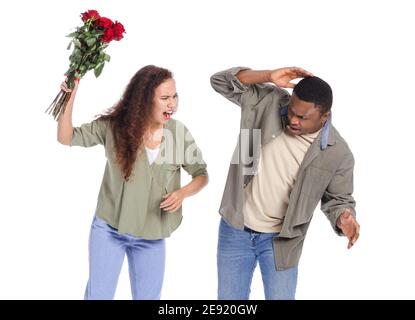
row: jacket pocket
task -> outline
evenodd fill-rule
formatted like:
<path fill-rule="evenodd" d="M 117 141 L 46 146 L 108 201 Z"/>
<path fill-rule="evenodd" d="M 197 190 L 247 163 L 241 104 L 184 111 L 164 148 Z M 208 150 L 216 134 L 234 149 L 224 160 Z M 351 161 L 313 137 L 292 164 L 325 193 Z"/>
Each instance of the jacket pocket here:
<path fill-rule="evenodd" d="M 313 166 L 309 166 L 305 172 L 303 181 L 301 189 L 301 193 L 306 196 L 319 201 L 322 197 L 333 175 L 331 171 Z"/>
<path fill-rule="evenodd" d="M 174 191 L 180 187 L 180 170 L 181 166 L 177 164 L 165 164 L 164 169 L 164 185 L 166 192 L 170 192 Z"/>
<path fill-rule="evenodd" d="M 178 164 L 164 164 L 165 169 L 168 171 L 175 171 L 180 169 L 182 167 Z"/>

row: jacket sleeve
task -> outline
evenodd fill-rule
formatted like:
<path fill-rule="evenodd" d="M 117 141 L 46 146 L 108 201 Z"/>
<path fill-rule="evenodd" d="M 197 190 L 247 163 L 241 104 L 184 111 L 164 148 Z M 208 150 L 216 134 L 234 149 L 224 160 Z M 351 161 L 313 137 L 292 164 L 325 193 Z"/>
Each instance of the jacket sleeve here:
<path fill-rule="evenodd" d="M 343 235 L 342 231 L 335 225 L 339 216 L 347 209 L 356 217 L 355 206 L 355 201 L 352 195 L 353 191 L 353 177 L 354 159 L 352 153 L 350 152 L 344 156 L 339 166 L 325 191 L 325 192 L 321 200 L 321 209 L 325 214 L 329 220 L 333 228 L 338 235 Z"/>
<path fill-rule="evenodd" d="M 266 96 L 273 91 L 278 93 L 282 97 L 288 98 L 289 96 L 288 92 L 274 85 L 268 84 L 258 84 L 246 85 L 239 81 L 236 75 L 239 71 L 245 70 L 249 70 L 249 68 L 243 67 L 237 67 L 218 72 L 211 76 L 211 84 L 213 89 L 227 99 L 241 107 L 250 106 L 254 106 Z"/>
<path fill-rule="evenodd" d="M 71 142 L 71 146 L 76 146 L 91 147 L 100 144 L 105 145 L 106 134 L 107 126 L 107 121 L 99 120 L 101 119 L 96 119 L 89 123 L 85 123 L 79 127 L 74 127 L 73 132 L 72 140 Z"/>

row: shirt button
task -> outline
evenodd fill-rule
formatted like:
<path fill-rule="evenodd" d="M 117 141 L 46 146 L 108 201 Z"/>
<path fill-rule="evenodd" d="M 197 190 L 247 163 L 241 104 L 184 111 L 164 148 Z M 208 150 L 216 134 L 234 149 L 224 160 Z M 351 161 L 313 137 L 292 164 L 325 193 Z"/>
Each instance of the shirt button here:
<path fill-rule="evenodd" d="M 274 134 L 273 133 L 272 138 L 275 138 L 277 136 Z"/>

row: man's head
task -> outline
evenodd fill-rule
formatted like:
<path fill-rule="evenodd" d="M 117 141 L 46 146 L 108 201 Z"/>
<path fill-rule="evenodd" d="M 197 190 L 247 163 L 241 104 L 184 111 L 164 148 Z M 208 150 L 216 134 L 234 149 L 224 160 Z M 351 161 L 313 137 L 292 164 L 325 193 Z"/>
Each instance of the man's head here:
<path fill-rule="evenodd" d="M 322 128 L 329 117 L 332 103 L 332 91 L 329 85 L 321 79 L 313 76 L 302 79 L 294 88 L 293 93 L 288 108 L 288 117 L 289 123 L 288 128 L 291 133 L 295 135 L 307 134 L 315 132 Z"/>

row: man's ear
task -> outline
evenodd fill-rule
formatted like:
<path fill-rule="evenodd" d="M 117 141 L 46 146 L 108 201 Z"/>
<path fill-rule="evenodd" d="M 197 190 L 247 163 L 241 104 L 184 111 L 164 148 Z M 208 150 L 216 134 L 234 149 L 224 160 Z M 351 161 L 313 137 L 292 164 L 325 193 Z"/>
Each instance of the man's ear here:
<path fill-rule="evenodd" d="M 330 116 L 331 115 L 331 111 L 329 111 L 325 113 L 321 116 L 320 120 L 321 118 L 321 123 L 324 124 Z"/>

